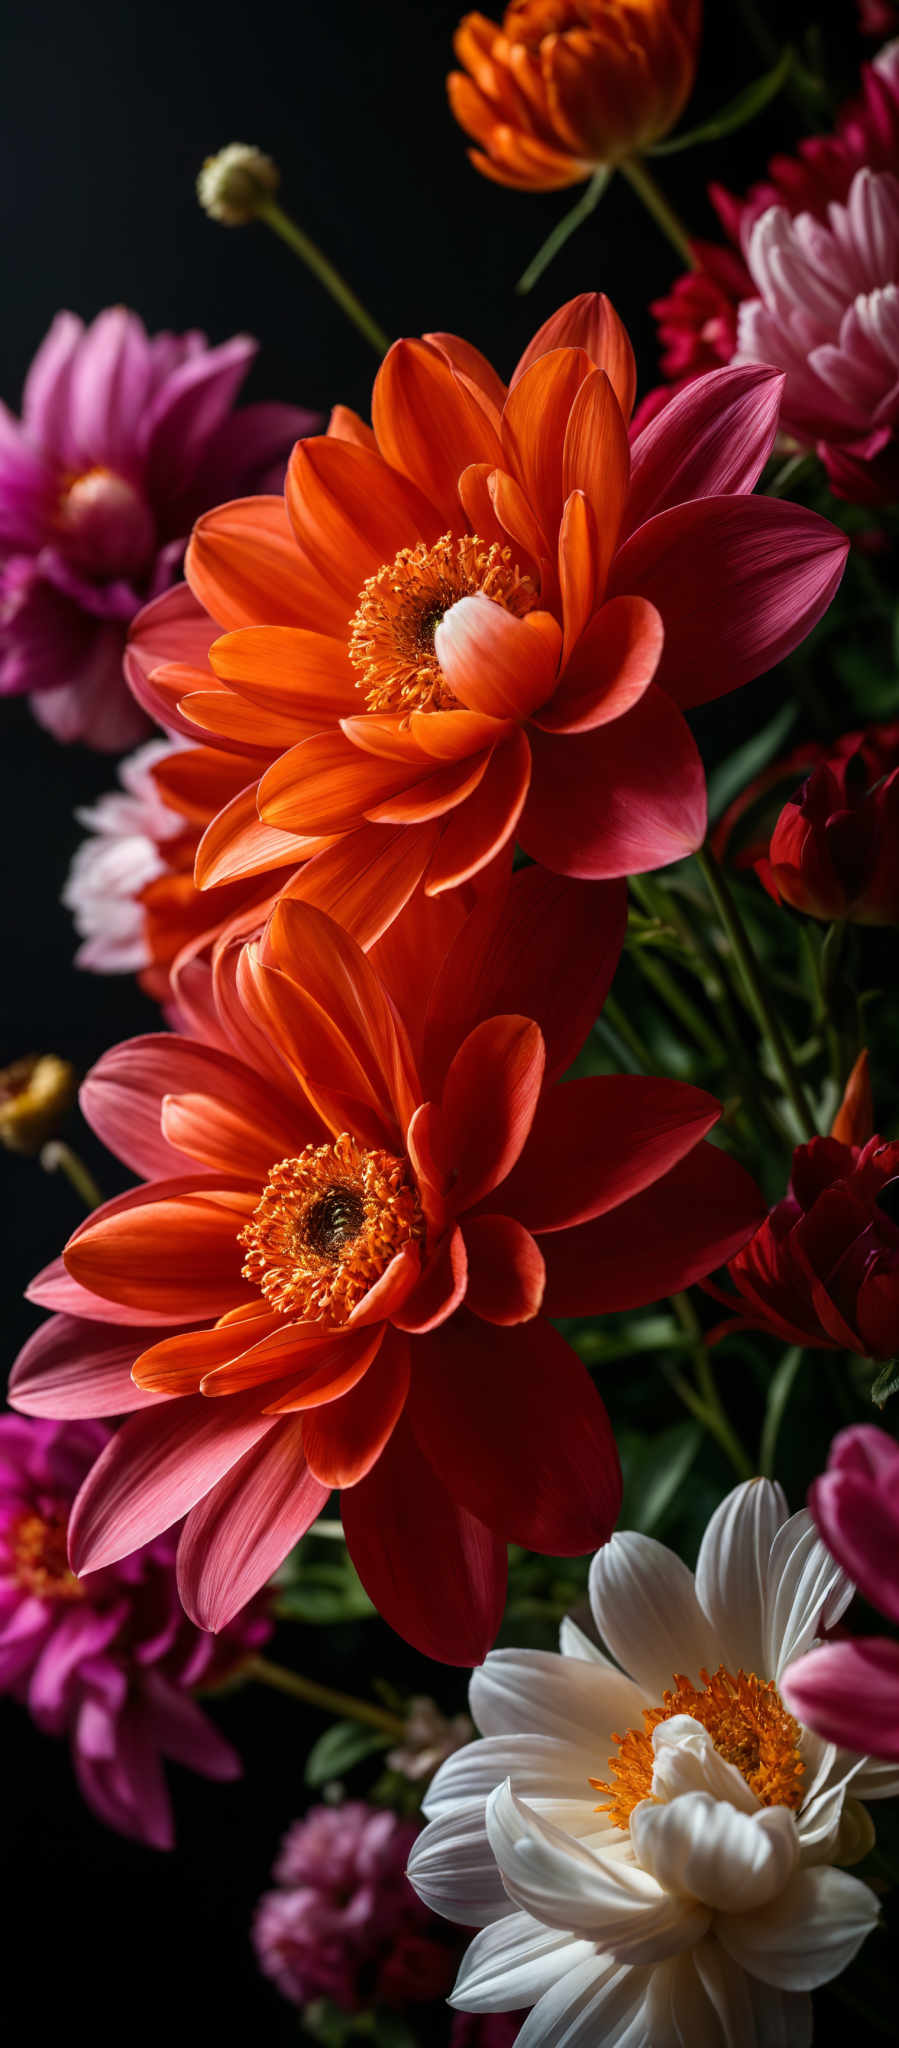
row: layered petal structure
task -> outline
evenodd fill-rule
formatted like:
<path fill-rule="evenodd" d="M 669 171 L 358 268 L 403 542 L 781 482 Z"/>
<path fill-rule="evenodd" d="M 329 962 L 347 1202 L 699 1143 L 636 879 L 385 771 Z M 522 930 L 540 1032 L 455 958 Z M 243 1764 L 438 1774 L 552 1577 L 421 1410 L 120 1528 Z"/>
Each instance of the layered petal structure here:
<path fill-rule="evenodd" d="M 451 2001 L 462 2012 L 534 2007 L 517 2040 L 527 2048 L 592 2048 L 597 2041 L 718 2048 L 723 2038 L 749 2048 L 810 2040 L 809 1991 L 839 1974 L 878 1919 L 875 1894 L 838 1865 L 855 1860 L 874 1838 L 862 1801 L 895 1790 L 895 1775 L 817 1737 L 788 1711 L 781 1689 L 796 1660 L 841 1613 L 854 1590 L 803 1513 L 790 1517 L 780 1488 L 760 1479 L 740 1486 L 716 1510 L 702 1540 L 695 1573 L 649 1536 L 617 1532 L 594 1560 L 589 1590 L 595 1636 L 563 1622 L 561 1654 L 513 1649 L 493 1652 L 471 1682 L 470 1704 L 482 1737 L 442 1764 L 424 1803 L 430 1824 L 413 1848 L 409 1875 L 426 1904 L 479 1931 L 465 1956 Z"/>
<path fill-rule="evenodd" d="M 121 751 L 146 732 L 146 724 L 122 681 L 122 659 L 129 623 L 141 606 L 170 585 L 180 566 L 187 534 L 199 512 L 234 490 L 277 487 L 292 440 L 313 423 L 309 412 L 269 402 L 234 412 L 235 400 L 257 350 L 246 335 L 211 348 L 202 333 L 148 335 L 135 313 L 113 306 L 87 326 L 71 312 L 58 313 L 28 370 L 20 420 L 0 405 L 0 695 L 28 694 L 37 719 L 63 741 L 82 740 L 102 751 Z"/>
<path fill-rule="evenodd" d="M 862 1596 L 894 1626 L 899 1622 L 899 1448 L 883 1430 L 866 1423 L 845 1428 L 832 1443 L 826 1472 L 811 1485 L 808 1505 L 830 1554 L 851 1574 Z M 787 1695 L 792 1709 L 827 1740 L 852 1747 L 862 1729 L 872 1755 L 899 1764 L 899 1642 L 882 1637 L 846 1638 L 813 1648 L 791 1668 Z"/>
<path fill-rule="evenodd" d="M 106 1568 L 76 1579 L 67 1562 L 66 1537 L 73 1499 L 86 1474 L 113 1439 L 107 1423 L 74 1419 L 62 1422 L 7 1415 L 0 1417 L 0 1690 L 24 1704 L 45 1734 L 68 1737 L 80 1790 L 103 1822 L 158 1849 L 173 1845 L 172 1811 L 163 1768 L 166 1758 L 218 1781 L 240 1775 L 240 1760 L 203 1711 L 194 1695 L 229 1679 L 272 1633 L 263 1602 L 236 1616 L 227 1630 L 215 1639 L 188 1622 L 178 1599 L 175 1578 L 176 1532 L 159 1535 Z M 95 1329 L 86 1334 L 84 1365 L 97 1384 L 125 1379 L 121 1405 L 134 1403 L 120 1336 Z M 63 1317 L 36 1341 L 44 1365 L 77 1349 L 77 1333 Z"/>
<path fill-rule="evenodd" d="M 186 1514 L 178 1551 L 181 1593 L 192 1619 L 217 1629 L 256 1591 L 339 1488 L 348 1546 L 363 1582 L 386 1618 L 424 1652 L 451 1662 L 478 1662 L 494 1638 L 502 1610 L 507 1540 L 558 1555 L 582 1553 L 609 1536 L 621 1500 L 618 1459 L 605 1411 L 586 1369 L 547 1317 L 624 1307 L 681 1287 L 726 1259 L 760 1218 L 759 1194 L 739 1164 L 705 1140 L 720 1106 L 700 1089 L 646 1077 L 561 1080 L 602 1002 L 623 941 L 624 886 L 581 884 L 533 867 L 433 901 L 420 893 L 369 952 L 308 901 L 282 899 L 260 940 L 220 947 L 214 973 L 215 1043 L 161 1035 L 106 1054 L 83 1087 L 83 1108 L 97 1130 L 144 1181 L 94 1214 L 32 1290 L 34 1299 L 77 1319 L 63 1366 L 53 1328 L 38 1333 L 13 1373 L 12 1400 L 29 1413 L 132 1412 L 81 1490 L 70 1530 L 74 1569 L 96 1571 Z M 103 1347 L 115 1326 L 114 1386 L 104 1392 Z"/>
<path fill-rule="evenodd" d="M 650 146 L 676 123 L 694 86 L 701 24 L 701 0 L 510 0 L 499 25 L 480 13 L 465 15 L 455 35 L 455 53 L 463 69 L 450 74 L 447 83 L 451 108 L 461 127 L 478 146 L 469 152 L 474 167 L 496 182 L 521 189 L 550 190 L 582 182 L 602 164 L 613 164 Z"/>
<path fill-rule="evenodd" d="M 753 1237 L 727 1265 L 736 1294 L 708 1284 L 708 1290 L 736 1316 L 719 1330 L 747 1327 L 769 1331 L 792 1345 L 853 1351 L 862 1356 L 888 1360 L 899 1350 L 899 1143 L 872 1134 L 872 1111 L 867 1052 L 860 1054 L 830 1136 L 816 1138 L 794 1150 L 789 1189 Z"/>
<path fill-rule="evenodd" d="M 801 640 L 829 603 L 841 575 L 848 543 L 826 520 L 783 502 L 751 495 L 776 433 L 780 378 L 758 367 L 712 373 L 629 443 L 635 375 L 629 339 L 606 299 L 587 293 L 548 321 L 525 352 L 508 389 L 470 343 L 441 334 L 395 344 L 374 382 L 372 430 L 340 408 L 327 435 L 297 444 L 285 496 L 227 504 L 197 522 L 185 567 L 193 597 L 222 629 L 203 667 L 185 663 L 179 635 L 135 686 L 167 725 L 219 748 L 256 752 L 256 780 L 211 823 L 198 848 L 196 875 L 202 889 L 265 872 L 306 850 L 305 894 L 329 910 L 375 874 L 382 927 L 419 884 L 437 896 L 485 869 L 515 837 L 530 856 L 560 873 L 595 880 L 661 867 L 694 850 L 705 834 L 705 777 L 684 713 L 769 668 Z"/>

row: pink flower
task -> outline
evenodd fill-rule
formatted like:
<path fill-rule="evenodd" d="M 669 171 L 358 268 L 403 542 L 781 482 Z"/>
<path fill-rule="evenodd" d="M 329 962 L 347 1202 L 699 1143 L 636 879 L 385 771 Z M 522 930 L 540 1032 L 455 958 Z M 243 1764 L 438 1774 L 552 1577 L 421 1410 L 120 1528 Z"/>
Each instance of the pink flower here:
<path fill-rule="evenodd" d="M 104 1423 L 88 1421 L 53 1422 L 7 1415 L 0 1417 L 0 1689 L 25 1704 L 44 1733 L 69 1737 L 77 1780 L 88 1803 L 107 1825 L 160 1849 L 173 1845 L 172 1814 L 162 1766 L 164 1756 L 215 1780 L 239 1776 L 239 1758 L 192 1698 L 193 1688 L 219 1682 L 268 1637 L 271 1630 L 258 1601 L 215 1638 L 194 1627 L 184 1615 L 177 1596 L 174 1567 L 177 1531 L 159 1538 L 114 1565 L 77 1579 L 68 1567 L 66 1538 L 70 1507 L 84 1477 L 112 1434 Z"/>
<path fill-rule="evenodd" d="M 300 2006 L 326 1996 L 347 2012 L 377 2006 L 395 2009 L 444 1997 L 449 1990 L 459 1958 L 459 1942 L 419 1900 L 405 1875 L 406 1862 L 420 1828 L 417 1823 L 357 1800 L 335 1807 L 316 1807 L 289 1829 L 273 1873 L 280 1888 L 264 1895 L 257 1910 L 252 1933 L 260 1966 L 287 1998 Z"/>
<path fill-rule="evenodd" d="M 809 1507 L 827 1547 L 867 1600 L 890 1621 L 899 1624 L 899 1447 L 881 1428 L 863 1424 L 844 1429 L 832 1443 L 826 1473 L 814 1482 L 808 1496 Z M 846 1639 L 814 1648 L 792 1666 L 781 1689 L 791 1710 L 827 1740 L 851 1748 L 863 1734 L 867 1751 L 889 1762 L 899 1762 L 899 1642 L 885 1638 Z"/>
<path fill-rule="evenodd" d="M 184 747 L 179 738 L 159 738 L 140 747 L 119 765 L 117 773 L 121 788 L 102 795 L 94 805 L 76 810 L 78 820 L 92 831 L 76 850 L 61 897 L 71 911 L 81 943 L 75 965 L 103 973 L 136 973 L 152 965 L 141 892 L 168 869 L 160 847 L 184 832 L 184 820 L 160 797 L 152 770 Z"/>
<path fill-rule="evenodd" d="M 243 491 L 278 487 L 291 443 L 314 424 L 311 415 L 281 404 L 256 404 L 235 415 L 232 406 L 257 350 L 253 340 L 242 335 L 211 349 L 202 333 L 148 335 L 136 314 L 116 306 L 101 313 L 88 327 L 69 311 L 57 314 L 26 378 L 21 422 L 0 405 L 0 695 L 28 694 L 38 720 L 66 743 L 80 738 L 101 751 L 119 751 L 143 735 L 147 726 L 121 678 L 122 656 L 130 620 L 141 605 L 173 582 L 192 522 L 208 506 Z"/>
<path fill-rule="evenodd" d="M 774 364 L 786 374 L 780 424 L 800 441 L 818 446 L 839 494 L 869 503 L 888 502 L 899 489 L 899 470 L 894 435 L 899 416 L 899 177 L 865 168 L 855 174 L 846 205 L 830 204 L 826 225 L 807 212 L 792 219 L 784 207 L 772 207 L 754 224 L 745 246 L 746 260 L 760 296 L 740 305 L 736 361 Z"/>

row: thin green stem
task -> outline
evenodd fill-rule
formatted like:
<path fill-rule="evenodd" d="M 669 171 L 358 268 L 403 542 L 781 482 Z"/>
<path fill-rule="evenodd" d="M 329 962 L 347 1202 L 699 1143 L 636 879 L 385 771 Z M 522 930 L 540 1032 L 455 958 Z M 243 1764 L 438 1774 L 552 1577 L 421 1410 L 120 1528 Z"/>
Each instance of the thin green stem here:
<path fill-rule="evenodd" d="M 373 1703 L 321 1684 L 262 1657 L 252 1657 L 244 1668 L 247 1675 L 275 1689 L 342 1719 L 351 1719 L 375 1728 L 397 1740 L 405 1736 L 405 1723 L 399 1716 Z"/>
<path fill-rule="evenodd" d="M 724 1054 L 722 1042 L 689 996 L 680 986 L 663 962 L 645 948 L 637 946 L 630 955 L 634 964 L 666 1005 L 679 1020 L 704 1055 L 715 1062 L 720 1062 Z"/>
<path fill-rule="evenodd" d="M 556 255 L 570 237 L 595 209 L 606 188 L 612 173 L 612 167 L 603 163 L 597 169 L 581 196 L 551 231 L 514 287 L 520 296 L 530 292 Z"/>
<path fill-rule="evenodd" d="M 728 883 L 710 847 L 707 843 L 697 851 L 696 858 L 719 916 L 727 934 L 753 1006 L 762 1034 L 767 1037 L 780 1070 L 786 1096 L 790 1102 L 804 1138 L 809 1139 L 816 1135 L 815 1123 L 796 1066 L 780 1021 L 768 998 L 758 961 Z"/>
<path fill-rule="evenodd" d="M 776 1447 L 779 1433 L 794 1384 L 804 1356 L 803 1347 L 791 1347 L 784 1355 L 774 1373 L 769 1387 L 759 1453 L 759 1471 L 763 1477 L 773 1478 Z"/>
<path fill-rule="evenodd" d="M 336 268 L 318 247 L 296 224 L 274 199 L 266 198 L 258 203 L 255 216 L 264 221 L 306 265 L 380 357 L 390 348 L 390 339 L 380 327 Z"/>
<path fill-rule="evenodd" d="M 804 481 L 815 469 L 817 461 L 815 454 L 807 451 L 802 451 L 789 455 L 777 469 L 765 489 L 765 495 L 773 497 L 784 497 L 788 491 L 792 491 L 800 480 Z"/>
<path fill-rule="evenodd" d="M 654 1063 L 651 1052 L 627 1016 L 617 998 L 607 997 L 599 1023 L 605 1023 L 618 1038 L 635 1061 L 639 1071 L 652 1071 Z"/>
<path fill-rule="evenodd" d="M 656 223 L 689 269 L 694 270 L 699 267 L 686 227 L 669 202 L 643 159 L 637 157 L 623 158 L 618 167 Z"/>
<path fill-rule="evenodd" d="M 686 1338 L 697 1375 L 698 1389 L 693 1396 L 698 1405 L 687 1404 L 716 1439 L 741 1479 L 752 1478 L 754 1468 L 723 1406 L 700 1323 L 688 1295 L 683 1292 L 670 1296 L 677 1319 Z"/>
<path fill-rule="evenodd" d="M 69 1146 L 61 1141 L 52 1140 L 44 1144 L 39 1155 L 40 1164 L 47 1173 L 62 1171 L 89 1211 L 101 1206 L 104 1198 L 101 1191 L 89 1170 Z"/>

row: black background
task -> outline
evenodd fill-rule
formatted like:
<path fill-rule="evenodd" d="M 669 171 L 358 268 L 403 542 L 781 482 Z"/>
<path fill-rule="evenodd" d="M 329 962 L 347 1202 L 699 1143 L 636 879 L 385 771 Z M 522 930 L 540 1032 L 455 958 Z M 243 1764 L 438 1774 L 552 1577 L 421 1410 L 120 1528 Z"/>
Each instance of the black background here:
<path fill-rule="evenodd" d="M 282 165 L 284 203 L 345 271 L 382 325 L 394 333 L 446 328 L 468 334 L 507 374 L 535 326 L 575 291 L 605 288 L 632 328 L 646 390 L 656 379 L 649 303 L 680 268 L 621 180 L 525 302 L 511 286 L 570 199 L 515 194 L 490 185 L 471 170 L 442 95 L 456 8 L 389 0 L 280 8 L 172 0 L 135 10 L 110 0 L 72 6 L 33 0 L 1 35 L 0 205 L 5 292 L 0 330 L 0 393 L 15 410 L 28 361 L 59 306 L 88 317 L 115 300 L 136 307 L 149 328 L 202 326 L 215 341 L 247 329 L 263 344 L 248 396 L 275 396 L 324 411 L 339 398 L 366 411 L 373 361 L 360 337 L 265 229 L 223 230 L 203 217 L 192 184 L 204 155 L 235 138 L 259 143 Z M 38 1736 L 21 1710 L 2 1702 L 2 1831 L 8 1880 L 0 1973 L 4 2000 L 29 1999 L 28 2039 L 41 2044 L 84 2026 L 99 2044 L 163 2036 L 180 2047 L 200 2026 L 207 2037 L 294 2041 L 297 2016 L 256 1973 L 246 1929 L 282 1831 L 303 1805 L 302 1757 L 323 1723 L 277 1696 L 241 1693 L 222 1701 L 218 1716 L 247 1759 L 242 1783 L 215 1787 L 177 1772 L 178 1852 L 168 1858 L 126 1843 L 91 1819 L 76 1795 L 65 1749 Z M 130 982 L 75 973 L 71 924 L 57 897 L 80 832 L 71 812 L 112 784 L 111 760 L 59 745 L 33 724 L 24 704 L 0 705 L 3 944 L 0 1063 L 30 1049 L 56 1049 L 83 1070 L 113 1041 L 155 1026 L 156 1012 Z M 3 1154 L 3 1345 L 9 1363 L 37 1317 L 21 1303 L 22 1287 L 79 1220 L 75 1195 L 31 1163 Z M 785 100 L 732 142 L 665 165 L 665 185 L 697 232 L 715 232 L 702 184 L 712 173 L 737 186 L 760 174 L 771 147 L 789 147 L 801 124 Z M 383 1664 L 399 1677 L 405 1656 L 376 1623 L 338 1632 L 284 1631 L 280 1655 L 346 1684 Z M 712 0 L 701 77 L 688 119 L 692 126 L 763 68 L 732 0 Z M 849 0 L 839 0 L 825 26 L 831 56 L 850 89 L 857 59 Z M 782 37 L 824 10 L 769 2 L 768 17 Z M 73 1120 L 71 1132 L 111 1193 L 123 1180 Z M 713 707 L 712 750 L 725 747 L 740 698 Z M 434 1669 L 429 1681 L 448 1707 L 462 1698 L 462 1677 Z M 409 1683 L 428 1687 L 421 1660 L 408 1658 Z"/>

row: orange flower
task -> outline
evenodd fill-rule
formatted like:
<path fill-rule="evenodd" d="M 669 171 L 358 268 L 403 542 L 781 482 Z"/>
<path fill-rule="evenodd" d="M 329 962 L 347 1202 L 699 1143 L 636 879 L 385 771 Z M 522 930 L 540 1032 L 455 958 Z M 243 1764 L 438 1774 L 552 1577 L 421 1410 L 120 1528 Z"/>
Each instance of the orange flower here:
<path fill-rule="evenodd" d="M 512 0 L 499 26 L 478 12 L 465 16 L 455 36 L 455 51 L 464 69 L 448 76 L 450 106 L 462 128 L 481 146 L 469 152 L 474 166 L 497 183 L 533 190 L 557 189 L 588 179 L 601 164 L 612 164 L 645 149 L 675 125 L 693 87 L 701 22 L 701 0 Z"/>

